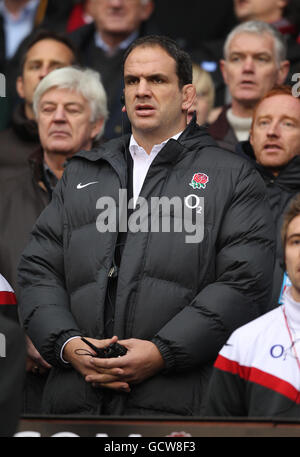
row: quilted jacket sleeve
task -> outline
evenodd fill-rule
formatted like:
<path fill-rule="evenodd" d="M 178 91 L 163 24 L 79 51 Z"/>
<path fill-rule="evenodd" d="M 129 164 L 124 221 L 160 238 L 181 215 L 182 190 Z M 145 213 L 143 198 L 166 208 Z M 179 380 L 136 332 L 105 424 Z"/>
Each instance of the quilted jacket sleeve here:
<path fill-rule="evenodd" d="M 53 365 L 60 364 L 60 352 L 62 344 L 70 337 L 81 334 L 69 308 L 69 301 L 64 282 L 64 268 L 62 231 L 64 223 L 62 190 L 64 186 L 65 174 L 53 192 L 52 201 L 45 209 L 37 221 L 30 240 L 22 255 L 18 271 L 18 278 L 21 290 L 19 304 L 21 317 L 25 329 L 35 346 L 46 360 Z"/>
<path fill-rule="evenodd" d="M 184 308 L 158 332 L 153 341 L 158 347 L 166 362 L 166 370 L 182 371 L 201 364 L 210 363 L 216 359 L 218 352 L 235 329 L 266 312 L 272 288 L 272 278 L 275 256 L 275 230 L 273 225 L 271 212 L 263 181 L 254 169 L 246 164 L 241 167 L 239 176 L 234 187 L 234 192 L 228 203 L 227 211 L 220 224 L 215 262 L 215 280 L 203 288 L 189 305 Z"/>

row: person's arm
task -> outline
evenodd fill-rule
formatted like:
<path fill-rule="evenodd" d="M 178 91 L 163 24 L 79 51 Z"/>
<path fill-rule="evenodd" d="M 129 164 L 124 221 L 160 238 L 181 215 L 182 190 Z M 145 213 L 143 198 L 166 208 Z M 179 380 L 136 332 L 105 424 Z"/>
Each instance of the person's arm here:
<path fill-rule="evenodd" d="M 63 192 L 65 184 L 65 177 L 63 176 L 53 193 L 51 203 L 47 206 L 38 219 L 33 230 L 31 238 L 24 251 L 19 265 L 18 276 L 20 287 L 19 309 L 24 328 L 34 346 L 45 360 L 51 365 L 66 366 L 60 358 L 60 351 L 63 344 L 67 339 L 82 334 L 70 310 L 68 296 L 65 285 L 63 248 L 64 206 Z"/>
<path fill-rule="evenodd" d="M 94 377 L 88 377 L 87 380 L 93 382 L 101 382 L 101 375 L 107 374 L 111 368 L 121 368 L 120 379 L 132 383 L 140 382 L 160 371 L 186 371 L 202 364 L 213 363 L 219 351 L 233 330 L 263 313 L 271 293 L 272 277 L 272 269 L 275 254 L 273 222 L 263 183 L 254 169 L 245 166 L 236 185 L 234 194 L 223 220 L 216 249 L 216 258 L 211 260 L 216 264 L 216 279 L 201 290 L 191 303 L 181 311 L 160 330 L 151 342 L 132 339 L 119 342 L 129 347 L 128 355 L 115 360 L 106 360 L 94 361 L 98 374 Z"/>
<path fill-rule="evenodd" d="M 248 415 L 246 407 L 246 381 L 241 378 L 237 375 L 225 370 L 214 367 L 210 381 L 206 402 L 207 402 L 204 416 L 217 417 L 240 417 Z M 217 359 L 218 363 L 221 361 Z"/>
<path fill-rule="evenodd" d="M 20 418 L 22 407 L 22 398 L 25 376 L 25 364 L 26 354 L 24 333 L 20 326 L 12 320 L 3 316 L 0 313 L 0 437 L 5 437 L 12 436 L 17 430 L 17 426 Z"/>
<path fill-rule="evenodd" d="M 257 172 L 245 162 L 242 167 L 238 178 L 234 184 L 234 192 L 222 220 L 217 243 L 215 247 L 216 255 L 210 260 L 215 266 L 215 280 L 204 287 L 189 305 L 184 308 L 158 332 L 152 341 L 156 344 L 164 359 L 166 371 L 184 371 L 196 366 L 213 362 L 219 351 L 233 331 L 237 328 L 265 312 L 271 295 L 272 277 L 275 254 L 275 231 L 270 208 L 264 184 Z"/>
<path fill-rule="evenodd" d="M 203 416 L 218 417 L 244 417 L 248 415 L 246 407 L 246 388 L 245 381 L 238 376 L 226 371 L 221 370 L 214 367 L 210 381 L 207 398 L 207 405 Z"/>
<path fill-rule="evenodd" d="M 27 351 L 26 367 L 26 371 L 29 372 L 37 373 L 43 374 L 47 372 L 51 367 L 43 358 L 34 346 L 32 342 L 29 337 L 25 334 Z"/>
<path fill-rule="evenodd" d="M 82 334 L 70 310 L 67 292 L 65 287 L 64 268 L 63 237 L 62 231 L 65 223 L 64 216 L 64 187 L 67 179 L 66 172 L 54 191 L 51 202 L 36 222 L 30 242 L 23 253 L 19 267 L 19 277 L 21 289 L 20 300 L 20 312 L 26 332 L 41 355 L 49 364 L 66 368 L 72 366 L 84 376 L 95 374 L 95 367 L 92 363 L 93 358 L 90 356 L 78 355 L 78 349 L 86 349 L 85 345 L 79 338 Z M 125 390 L 129 389 L 127 381 L 119 380 L 120 370 L 112 368 L 102 376 L 101 380 L 105 383 L 106 387 Z M 151 355 L 161 358 L 159 352 L 154 345 L 150 343 L 153 348 Z M 107 340 L 94 340 L 99 347 L 107 344 Z M 132 350 L 130 350 L 129 362 L 131 368 L 132 358 Z M 140 344 L 136 352 L 140 353 Z M 137 353 L 137 360 L 141 359 Z M 135 372 L 135 367 L 130 369 Z"/>
<path fill-rule="evenodd" d="M 247 405 L 247 381 L 240 375 L 243 371 L 239 363 L 239 343 L 234 333 L 223 347 L 220 352 L 215 362 L 212 374 L 210 380 L 209 387 L 206 399 L 205 416 L 213 416 L 217 417 L 222 416 L 233 417 L 248 416 Z"/>

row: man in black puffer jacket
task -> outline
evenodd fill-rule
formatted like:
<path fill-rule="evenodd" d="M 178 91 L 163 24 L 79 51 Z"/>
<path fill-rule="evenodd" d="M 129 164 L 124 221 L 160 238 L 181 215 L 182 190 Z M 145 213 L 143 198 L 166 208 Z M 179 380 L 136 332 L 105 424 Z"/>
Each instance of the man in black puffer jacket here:
<path fill-rule="evenodd" d="M 51 202 L 39 218 L 20 262 L 19 275 L 21 289 L 20 308 L 24 326 L 37 348 L 52 367 L 44 393 L 43 412 L 52 414 L 201 415 L 211 368 L 219 350 L 234 329 L 263 313 L 270 298 L 275 250 L 272 220 L 264 185 L 256 170 L 243 158 L 219 149 L 203 127 L 199 127 L 194 120 L 186 127 L 187 112 L 195 96 L 190 58 L 171 40 L 163 37 L 150 36 L 136 41 L 126 53 L 124 64 L 125 106 L 132 125 L 133 135 L 105 143 L 98 149 L 78 153 L 72 158 L 54 192 Z M 96 358 L 94 351 L 81 340 L 82 335 L 99 348 L 117 340 L 127 349 L 127 354 L 117 358 Z M 168 220 L 172 226 L 169 230 L 154 230 L 152 224 L 158 221 L 163 225 Z M 128 206 L 128 231 L 124 230 L 123 209 Z M 180 219 L 175 207 L 180 201 L 185 211 Z M 122 206 L 124 192 L 127 191 L 128 205 Z M 174 202 L 174 208 L 166 210 L 169 202 Z M 184 222 L 181 231 L 175 222 Z M 158 211 L 155 206 L 159 198 L 161 205 Z"/>
<path fill-rule="evenodd" d="M 285 274 L 284 259 L 281 240 L 281 229 L 284 213 L 290 201 L 300 190 L 300 105 L 299 98 L 294 97 L 290 86 L 278 86 L 267 93 L 257 105 L 254 112 L 250 141 L 240 143 L 236 152 L 242 152 L 254 165 L 265 182 L 269 201 L 276 231 L 276 260 L 274 274 L 272 298 L 270 304 L 270 309 L 277 306 L 281 299 L 281 290 L 290 282 Z"/>

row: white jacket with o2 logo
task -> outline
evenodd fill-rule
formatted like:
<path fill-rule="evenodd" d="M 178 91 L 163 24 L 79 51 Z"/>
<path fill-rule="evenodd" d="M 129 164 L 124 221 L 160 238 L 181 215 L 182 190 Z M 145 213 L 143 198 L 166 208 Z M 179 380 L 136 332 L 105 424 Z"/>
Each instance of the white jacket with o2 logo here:
<path fill-rule="evenodd" d="M 300 417 L 300 358 L 298 363 L 297 358 L 300 354 L 300 303 L 295 302 L 290 295 L 290 288 L 285 293 L 282 305 L 236 330 L 221 350 L 215 363 L 210 386 L 207 408 L 207 415 L 212 416 L 286 416 Z M 284 309 L 287 317 L 288 327 L 284 316 Z"/>

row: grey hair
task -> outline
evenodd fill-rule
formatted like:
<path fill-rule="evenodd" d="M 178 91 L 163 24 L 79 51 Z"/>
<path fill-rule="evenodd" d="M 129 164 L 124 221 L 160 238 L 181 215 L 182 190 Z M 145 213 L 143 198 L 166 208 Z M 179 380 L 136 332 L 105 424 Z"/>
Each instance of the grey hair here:
<path fill-rule="evenodd" d="M 102 127 L 95 139 L 99 139 L 103 133 L 106 121 L 108 117 L 107 98 L 105 90 L 101 81 L 101 77 L 99 73 L 88 68 L 82 68 L 71 66 L 55 69 L 42 79 L 35 90 L 33 98 L 33 110 L 36 118 L 38 118 L 38 108 L 40 100 L 44 93 L 53 88 L 66 89 L 73 90 L 81 94 L 89 103 L 91 110 L 91 123 L 102 118 L 104 121 Z"/>
<path fill-rule="evenodd" d="M 228 57 L 230 44 L 233 38 L 237 35 L 243 33 L 252 33 L 258 35 L 265 34 L 269 34 L 274 40 L 275 59 L 278 67 L 282 61 L 286 60 L 287 51 L 287 47 L 286 42 L 283 35 L 276 29 L 272 26 L 266 23 L 261 21 L 257 21 L 253 20 L 242 23 L 236 26 L 228 35 L 225 41 L 223 50 L 225 61 Z"/>

